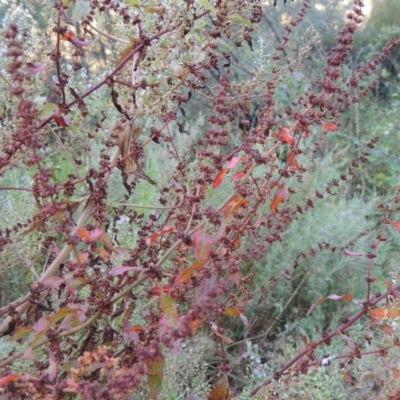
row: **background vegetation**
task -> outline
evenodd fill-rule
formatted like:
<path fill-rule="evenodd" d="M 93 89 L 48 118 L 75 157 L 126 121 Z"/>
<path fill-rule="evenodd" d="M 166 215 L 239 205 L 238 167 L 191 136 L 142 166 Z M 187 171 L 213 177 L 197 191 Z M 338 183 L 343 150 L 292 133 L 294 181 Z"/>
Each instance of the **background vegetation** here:
<path fill-rule="evenodd" d="M 271 175 L 288 167 L 287 154 L 292 148 L 272 135 L 279 125 L 271 129 L 270 143 L 252 143 L 252 148 L 234 154 L 243 157 L 233 171 L 247 171 L 252 161 L 269 146 L 275 146 L 274 157 L 253 171 L 247 193 L 225 176 L 220 186 L 213 180 L 235 152 L 261 124 L 266 101 L 266 82 L 274 82 L 272 108 L 277 120 L 293 115 L 287 109 L 306 102 L 309 93 L 321 90 L 319 83 L 339 30 L 349 21 L 345 17 L 358 2 L 323 0 L 311 4 L 283 48 L 276 75 L 275 47 L 281 44 L 288 21 L 295 21 L 304 5 L 298 1 L 282 2 L 223 1 L 101 2 L 79 0 L 63 1 L 65 12 L 77 36 L 91 43 L 84 46 L 60 39 L 61 68 L 68 76 L 68 85 L 81 95 L 107 76 L 143 40 L 142 31 L 148 38 L 180 23 L 175 31 L 150 43 L 142 58 L 126 65 L 114 76 L 114 84 L 104 85 L 64 112 L 56 64 L 49 56 L 56 49 L 58 10 L 54 1 L 0 3 L 0 28 L 6 38 L 12 23 L 17 26 L 25 65 L 48 65 L 31 75 L 24 66 L 23 96 L 36 105 L 35 127 L 61 109 L 63 115 L 40 128 L 40 148 L 26 146 L 1 167 L 0 193 L 2 250 L 0 254 L 0 306 L 5 317 L 14 315 L 8 305 L 40 287 L 37 283 L 65 243 L 75 246 L 56 277 L 73 271 L 73 260 L 89 248 L 89 260 L 77 261 L 83 277 L 106 275 L 117 266 L 148 268 L 151 278 L 143 282 L 134 269 L 114 276 L 115 292 L 104 282 L 97 286 L 108 300 L 132 284 L 132 295 L 112 305 L 93 326 L 63 342 L 63 347 L 38 348 L 36 356 L 2 364 L 2 386 L 8 398 L 30 398 L 109 398 L 210 399 L 241 398 L 357 399 L 400 398 L 397 319 L 381 318 L 371 325 L 371 317 L 364 316 L 345 334 L 334 337 L 329 346 L 317 346 L 306 370 L 299 367 L 254 393 L 275 372 L 325 332 L 332 332 L 361 308 L 353 301 L 323 301 L 310 314 L 306 313 L 317 300 L 332 294 L 350 294 L 354 300 L 366 301 L 366 278 L 371 246 L 386 223 L 385 236 L 374 259 L 372 293 L 385 291 L 398 284 L 399 242 L 397 202 L 400 164 L 398 148 L 398 112 L 400 105 L 400 46 L 395 46 L 376 64 L 377 75 L 365 75 L 357 87 L 348 89 L 357 100 L 337 111 L 317 110 L 335 123 L 335 129 L 323 129 L 323 119 L 311 124 L 307 136 L 299 145 L 298 162 L 308 171 L 287 177 L 293 190 L 273 218 L 279 239 L 271 240 L 272 226 L 257 231 L 256 224 L 238 236 L 233 234 L 252 207 L 240 209 L 221 242 L 227 251 L 220 257 L 215 242 L 207 276 L 195 275 L 175 286 L 178 273 L 193 263 L 193 228 L 208 217 L 208 235 L 217 235 L 219 225 L 208 216 L 236 190 L 253 203 Z M 400 3 L 396 0 L 376 0 L 354 36 L 354 46 L 340 66 L 344 84 L 358 69 L 379 54 L 390 38 L 400 39 Z M 79 286 L 67 293 L 60 284 L 46 282 L 49 302 L 37 297 L 27 314 L 1 340 L 2 359 L 6 360 L 44 337 L 37 338 L 40 329 L 22 330 L 67 305 L 86 304 L 96 307 L 96 285 Z M 128 173 L 129 156 L 112 171 L 101 202 L 81 231 L 72 233 L 78 217 L 99 189 L 100 175 L 116 147 L 126 157 L 118 135 L 118 122 L 131 115 L 137 130 L 134 144 L 128 141 L 129 152 L 143 144 L 143 153 L 134 160 L 136 173 Z M 10 95 L 10 87 L 16 86 L 9 43 L 1 46 L 0 112 L 2 159 L 8 155 L 6 149 L 15 142 L 21 119 L 17 117 L 18 97 Z M 175 340 L 162 337 L 164 315 L 173 319 L 159 297 L 167 296 L 178 309 L 181 320 L 199 307 L 198 289 L 210 276 L 216 278 L 215 293 L 203 299 L 204 310 L 190 320 L 200 325 L 187 334 L 166 331 Z M 224 117 L 224 111 L 216 112 L 220 90 L 226 90 L 229 137 L 204 143 L 211 129 L 217 129 L 210 116 Z M 99 394 L 123 368 L 131 368 L 132 388 Z M 264 196 L 255 213 L 253 222 L 271 217 L 273 189 Z M 39 186 L 38 172 L 49 174 L 46 183 L 60 187 L 57 195 L 31 194 Z M 109 234 L 112 245 L 99 237 L 103 257 L 83 235 L 96 233 L 96 227 Z M 177 239 L 187 241 L 163 264 L 163 274 L 155 266 Z M 198 69 L 198 76 L 189 75 L 189 66 L 210 63 L 210 42 L 218 67 Z M 180 222 L 189 229 L 177 230 L 181 236 L 152 235 Z M 113 10 L 111 3 L 116 3 L 132 17 L 140 16 L 141 24 L 124 23 L 124 14 Z M 230 13 L 222 26 L 215 25 L 215 7 Z M 318 196 L 333 178 L 340 182 L 331 195 Z M 122 321 L 146 330 L 146 334 L 129 331 L 128 339 Z M 236 288 L 234 272 L 226 274 L 227 268 L 239 267 L 241 282 Z M 163 357 L 149 356 L 157 337 Z M 98 380 L 97 397 L 90 397 L 89 382 Z M 54 336 L 74 325 L 58 328 L 61 320 L 54 322 Z M 44 205 L 57 203 L 59 208 L 44 215 Z M 72 195 L 67 194 L 65 182 L 77 182 Z M 108 372 L 92 368 L 90 374 L 81 370 L 96 363 Z M 66 103 L 78 99 L 65 87 Z M 354 166 L 355 179 L 340 179 Z M 28 162 L 33 153 L 40 153 L 41 163 Z M 398 294 L 392 292 L 390 299 L 398 310 Z M 368 162 L 353 164 L 368 151 Z M 162 209 L 179 204 L 183 212 Z M 201 193 L 201 203 L 187 203 Z M 104 368 L 105 352 L 113 364 Z M 286 221 L 285 206 L 295 217 Z M 389 221 L 383 220 L 388 207 L 392 207 Z M 47 385 L 47 392 L 38 390 L 39 381 Z M 240 240 L 235 245 L 224 242 L 225 238 Z M 120 356 L 125 353 L 135 354 L 131 361 Z M 256 21 L 257 6 L 263 11 L 260 20 Z M 224 327 L 216 335 L 212 324 Z M 229 395 L 225 387 L 225 377 L 229 377 Z M 74 386 L 71 382 L 85 382 L 86 386 Z M 201 214 L 197 221 L 191 207 Z M 210 16 L 196 18 L 206 11 Z M 364 256 L 351 256 L 348 250 Z M 213 29 L 222 34 L 212 37 Z M 300 205 L 304 212 L 293 212 Z M 91 358 L 85 365 L 81 357 Z"/>

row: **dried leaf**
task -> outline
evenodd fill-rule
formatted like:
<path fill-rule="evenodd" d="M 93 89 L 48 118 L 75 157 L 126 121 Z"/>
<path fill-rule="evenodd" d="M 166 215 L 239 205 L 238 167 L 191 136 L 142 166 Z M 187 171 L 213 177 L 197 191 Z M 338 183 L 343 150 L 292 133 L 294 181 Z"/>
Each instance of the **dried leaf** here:
<path fill-rule="evenodd" d="M 57 125 L 66 127 L 70 125 L 71 124 L 71 120 L 68 118 L 64 117 L 61 113 L 60 109 L 57 106 L 57 108 L 53 115 L 53 119 L 57 124 Z"/>
<path fill-rule="evenodd" d="M 329 295 L 330 296 L 320 298 L 316 303 L 311 306 L 306 315 L 309 316 L 312 312 L 316 305 L 327 300 L 345 300 L 352 301 L 356 304 L 359 303 L 355 300 L 354 300 L 351 294 L 345 294 L 341 296 L 339 295 L 333 294 Z"/>
<path fill-rule="evenodd" d="M 80 110 L 83 117 L 86 117 L 88 114 L 88 110 L 86 105 L 83 99 L 78 95 L 74 89 L 69 87 L 69 89 L 74 98 L 78 105 L 79 110 Z"/>
<path fill-rule="evenodd" d="M 31 74 L 36 74 L 42 71 L 45 71 L 47 66 L 47 62 L 45 63 L 35 63 L 29 62 L 25 65 L 27 65 L 27 68 Z"/>
<path fill-rule="evenodd" d="M 215 335 L 219 337 L 227 344 L 231 344 L 234 342 L 229 337 L 225 336 L 219 332 L 219 328 L 218 327 L 215 323 L 211 322 L 210 326 L 212 330 L 215 334 Z"/>
<path fill-rule="evenodd" d="M 296 153 L 292 150 L 293 151 L 289 151 L 287 157 L 287 162 L 288 166 L 294 169 L 298 169 L 300 166 L 300 165 L 298 161 L 296 155 Z"/>
<path fill-rule="evenodd" d="M 207 398 L 207 400 L 225 400 L 228 398 L 229 388 L 229 382 L 228 378 L 226 374 L 224 374 L 216 383 L 213 387 L 213 388 Z"/>

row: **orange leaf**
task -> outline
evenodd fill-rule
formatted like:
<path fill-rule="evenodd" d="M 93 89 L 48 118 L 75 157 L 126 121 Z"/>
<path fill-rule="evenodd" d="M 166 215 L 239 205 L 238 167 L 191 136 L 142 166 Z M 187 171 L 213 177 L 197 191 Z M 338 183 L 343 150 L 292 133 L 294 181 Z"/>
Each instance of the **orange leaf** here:
<path fill-rule="evenodd" d="M 212 330 L 215 334 L 215 335 L 219 337 L 227 344 L 232 344 L 233 342 L 233 340 L 226 336 L 220 333 L 219 330 L 218 326 L 215 323 L 211 322 L 210 326 Z"/>
<path fill-rule="evenodd" d="M 184 269 L 179 273 L 174 282 L 175 286 L 177 284 L 181 284 L 187 282 L 192 276 L 194 272 L 201 268 L 204 264 L 205 263 L 201 260 L 196 260 L 191 266 Z"/>
<path fill-rule="evenodd" d="M 400 230 L 400 221 L 395 221 L 391 223 L 393 227 L 397 229 L 399 232 Z"/>
<path fill-rule="evenodd" d="M 77 229 L 76 232 L 79 237 L 84 240 L 88 242 L 90 241 L 90 232 L 85 229 L 81 228 L 83 229 Z"/>
<path fill-rule="evenodd" d="M 377 309 L 370 310 L 369 313 L 376 317 L 381 318 L 393 318 L 400 317 L 400 310 L 395 310 L 388 308 L 375 308 Z"/>
<path fill-rule="evenodd" d="M 190 320 L 189 324 L 190 324 L 191 329 L 192 333 L 192 336 L 195 336 L 200 325 L 202 321 L 200 320 L 202 319 L 197 319 L 193 320 Z"/>
<path fill-rule="evenodd" d="M 230 214 L 231 214 L 235 211 L 240 207 L 248 203 L 248 200 L 247 200 L 242 197 L 238 195 L 234 195 L 232 199 L 225 207 L 223 213 L 224 219 L 228 218 Z"/>
<path fill-rule="evenodd" d="M 290 151 L 287 156 L 287 161 L 288 165 L 294 169 L 298 169 L 300 166 L 300 165 L 297 159 L 296 155 L 294 151 Z"/>
<path fill-rule="evenodd" d="M 76 258 L 71 261 L 71 264 L 81 264 L 87 261 L 89 254 L 86 252 L 79 254 L 77 258 Z"/>
<path fill-rule="evenodd" d="M 225 314 L 230 316 L 234 316 L 236 317 L 240 315 L 240 311 L 238 307 L 235 306 L 230 308 L 225 309 Z"/>
<path fill-rule="evenodd" d="M 18 374 L 10 374 L 0 379 L 0 386 L 2 386 L 8 383 L 20 378 L 20 375 Z"/>
<path fill-rule="evenodd" d="M 106 260 L 110 259 L 111 256 L 110 253 L 108 253 L 105 249 L 101 248 L 102 249 L 96 249 L 96 251 L 94 251 L 104 259 Z"/>
<path fill-rule="evenodd" d="M 326 131 L 334 131 L 338 130 L 338 126 L 332 122 L 324 122 L 323 125 Z"/>
<path fill-rule="evenodd" d="M 272 211 L 276 211 L 279 204 L 283 202 L 286 198 L 288 194 L 288 191 L 285 183 L 281 183 L 283 184 L 279 185 L 275 192 L 273 199 L 270 206 L 270 210 Z"/>
<path fill-rule="evenodd" d="M 295 143 L 295 139 L 294 138 L 289 132 L 290 127 L 282 127 L 280 130 L 280 140 L 290 145 L 292 145 Z"/>
<path fill-rule="evenodd" d="M 384 332 L 390 336 L 393 336 L 394 335 L 394 331 L 392 326 L 384 324 L 380 325 L 380 327 Z"/>
<path fill-rule="evenodd" d="M 164 226 L 161 230 L 153 234 L 149 237 L 146 240 L 146 244 L 148 245 L 153 242 L 155 241 L 161 236 L 167 233 L 174 232 L 175 232 L 175 227 L 173 226 Z"/>
<path fill-rule="evenodd" d="M 224 374 L 216 383 L 208 396 L 207 400 L 225 400 L 228 398 L 229 388 L 229 381 L 227 375 Z"/>
<path fill-rule="evenodd" d="M 226 169 L 223 169 L 218 173 L 213 182 L 213 187 L 214 189 L 218 187 L 222 182 L 223 178 L 227 172 L 228 171 L 227 167 Z"/>

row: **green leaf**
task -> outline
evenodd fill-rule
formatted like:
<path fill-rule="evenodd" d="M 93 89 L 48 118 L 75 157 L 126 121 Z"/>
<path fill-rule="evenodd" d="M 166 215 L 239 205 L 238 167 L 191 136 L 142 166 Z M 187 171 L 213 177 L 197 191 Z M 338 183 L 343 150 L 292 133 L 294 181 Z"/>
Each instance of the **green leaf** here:
<path fill-rule="evenodd" d="M 57 109 L 57 105 L 52 103 L 48 103 L 44 105 L 39 113 L 39 117 L 45 119 L 46 119 L 54 114 L 55 110 Z"/>
<path fill-rule="evenodd" d="M 216 16 L 216 10 L 213 4 L 211 3 L 207 0 L 196 0 L 198 4 L 199 4 L 204 8 L 208 9 L 215 18 Z"/>
<path fill-rule="evenodd" d="M 248 20 L 239 15 L 232 15 L 227 18 L 231 21 L 236 23 L 240 23 L 252 26 L 252 25 L 251 21 Z"/>
<path fill-rule="evenodd" d="M 79 21 L 87 15 L 90 9 L 90 5 L 87 1 L 83 0 L 76 0 L 74 8 L 72 13 L 71 20 L 75 23 L 79 22 Z"/>

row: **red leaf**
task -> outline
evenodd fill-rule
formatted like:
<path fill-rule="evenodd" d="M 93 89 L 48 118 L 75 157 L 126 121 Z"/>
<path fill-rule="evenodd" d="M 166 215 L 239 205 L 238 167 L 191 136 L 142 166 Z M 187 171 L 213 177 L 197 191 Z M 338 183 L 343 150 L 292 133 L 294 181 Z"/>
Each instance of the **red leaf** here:
<path fill-rule="evenodd" d="M 175 227 L 173 226 L 164 226 L 161 230 L 153 234 L 149 237 L 146 240 L 146 244 L 148 245 L 153 242 L 155 241 L 161 236 L 167 233 L 174 232 L 175 232 Z"/>
<path fill-rule="evenodd" d="M 56 123 L 60 126 L 68 127 L 71 123 L 71 121 L 69 118 L 65 118 L 61 113 L 60 109 L 58 108 L 57 108 L 53 115 L 53 118 Z"/>
<path fill-rule="evenodd" d="M 323 125 L 326 131 L 334 131 L 338 130 L 338 126 L 332 122 L 324 122 Z"/>
<path fill-rule="evenodd" d="M 20 375 L 18 374 L 11 374 L 1 378 L 0 379 L 0 386 L 2 386 L 8 383 L 20 378 Z"/>
<path fill-rule="evenodd" d="M 400 221 L 395 221 L 391 223 L 393 227 L 397 229 L 399 232 L 400 230 Z"/>
<path fill-rule="evenodd" d="M 227 375 L 224 374 L 217 382 L 208 396 L 207 400 L 225 400 L 228 398 L 229 388 L 229 381 Z"/>
<path fill-rule="evenodd" d="M 281 183 L 283 184 L 279 185 L 275 192 L 273 199 L 270 206 L 270 210 L 272 211 L 276 211 L 279 204 L 283 202 L 286 198 L 288 194 L 288 191 L 285 183 Z"/>
<path fill-rule="evenodd" d="M 224 177 L 228 170 L 227 168 L 225 169 L 223 169 L 218 173 L 213 182 L 213 187 L 214 189 L 218 187 L 222 182 L 223 177 Z"/>
<path fill-rule="evenodd" d="M 161 294 L 161 288 L 158 286 L 153 287 L 148 293 L 148 296 L 146 297 L 160 296 Z"/>
<path fill-rule="evenodd" d="M 223 178 L 227 172 L 229 170 L 235 167 L 235 165 L 244 157 L 240 156 L 242 157 L 233 157 L 229 162 L 227 168 L 223 169 L 218 173 L 213 182 L 213 187 L 214 189 L 218 187 L 222 182 Z M 231 180 L 233 180 L 232 177 Z M 243 172 L 243 174 L 242 177 L 244 174 Z M 238 179 L 240 178 L 235 178 Z"/>
<path fill-rule="evenodd" d="M 354 252 L 350 251 L 345 249 L 344 252 L 345 255 L 348 256 L 354 256 L 361 257 L 366 255 L 364 253 Z"/>
<path fill-rule="evenodd" d="M 54 275 L 47 278 L 41 282 L 40 283 L 49 288 L 54 289 L 59 289 L 60 285 L 64 283 L 64 279 L 56 275 Z"/>
<path fill-rule="evenodd" d="M 194 250 L 194 255 L 197 260 L 200 260 L 204 262 L 208 259 L 211 248 L 212 241 L 210 236 L 202 231 L 201 227 L 200 229 L 199 229 L 195 232 L 193 236 Z"/>
<path fill-rule="evenodd" d="M 226 308 L 224 313 L 227 315 L 231 316 L 235 316 L 236 317 L 240 315 L 240 311 L 238 307 L 236 306 L 228 308 Z"/>
<path fill-rule="evenodd" d="M 45 71 L 47 66 L 47 62 L 45 63 L 35 63 L 29 62 L 25 65 L 27 65 L 27 68 L 31 74 L 36 74 L 42 71 Z"/>
<path fill-rule="evenodd" d="M 71 293 L 76 291 L 82 288 L 88 283 L 86 279 L 83 277 L 72 277 L 74 276 L 68 274 L 68 276 L 65 276 L 64 281 L 65 279 L 67 291 Z"/>
<path fill-rule="evenodd" d="M 123 273 L 134 270 L 137 271 L 144 271 L 145 269 L 141 267 L 131 266 L 120 266 L 112 268 L 109 272 L 109 275 L 114 276 L 122 275 Z"/>
<path fill-rule="evenodd" d="M 287 156 L 287 162 L 290 168 L 297 169 L 301 166 L 300 165 L 297 159 L 296 154 L 294 151 L 290 151 Z"/>
<path fill-rule="evenodd" d="M 70 91 L 78 105 L 79 110 L 80 110 L 83 117 L 86 117 L 88 114 L 88 110 L 86 105 L 84 101 L 77 93 L 73 88 L 69 88 Z"/>
<path fill-rule="evenodd" d="M 227 169 L 231 169 L 234 168 L 237 163 L 238 162 L 243 158 L 241 157 L 233 157 L 229 162 L 227 168 Z"/>
<path fill-rule="evenodd" d="M 54 353 L 51 352 L 48 359 L 49 363 L 49 365 L 46 371 L 48 375 L 48 378 L 50 382 L 53 382 L 57 376 L 58 366 L 58 365 L 55 358 Z"/>
<path fill-rule="evenodd" d="M 240 179 L 246 174 L 243 172 L 236 172 L 230 177 L 231 181 L 235 181 Z"/>

